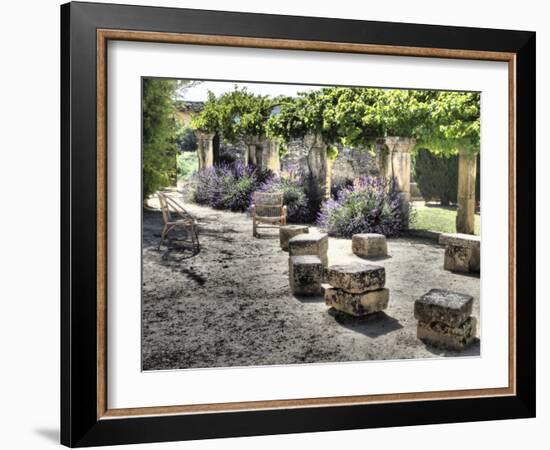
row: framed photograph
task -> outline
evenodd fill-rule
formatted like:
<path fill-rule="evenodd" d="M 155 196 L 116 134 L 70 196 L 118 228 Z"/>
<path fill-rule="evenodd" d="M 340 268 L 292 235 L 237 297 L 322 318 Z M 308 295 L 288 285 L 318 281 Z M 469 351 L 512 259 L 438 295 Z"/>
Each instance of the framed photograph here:
<path fill-rule="evenodd" d="M 61 7 L 62 274 L 61 323 L 61 442 L 71 447 L 535 417 L 535 36 L 532 32 L 72 2 Z"/>

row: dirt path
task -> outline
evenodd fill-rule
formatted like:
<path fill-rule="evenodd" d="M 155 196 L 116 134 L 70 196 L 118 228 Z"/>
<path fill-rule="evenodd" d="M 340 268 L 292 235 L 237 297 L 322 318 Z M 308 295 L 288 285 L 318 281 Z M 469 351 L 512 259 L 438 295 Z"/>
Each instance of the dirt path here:
<path fill-rule="evenodd" d="M 290 293 L 288 283 L 288 254 L 280 250 L 277 230 L 270 230 L 258 239 L 252 237 L 250 218 L 245 214 L 220 211 L 187 203 L 186 208 L 196 217 L 200 225 L 201 253 L 192 257 L 190 250 L 171 244 L 160 252 L 156 250 L 162 225 L 160 212 L 144 211 L 143 258 L 143 370 L 173 369 L 390 359 L 420 358 L 458 355 L 428 347 L 416 339 L 416 321 L 413 316 L 413 301 L 431 288 L 445 288 L 474 295 L 474 314 L 479 320 L 479 277 L 448 273 L 442 267 L 444 249 L 430 241 L 410 238 L 388 239 L 389 257 L 375 262 L 386 267 L 387 286 L 390 290 L 390 302 L 387 311 L 366 318 L 356 319 L 327 309 L 322 298 L 298 299 Z M 360 259 L 351 253 L 351 240 L 330 238 L 329 243 L 329 265 Z M 460 356 L 480 355 L 479 341 Z"/>

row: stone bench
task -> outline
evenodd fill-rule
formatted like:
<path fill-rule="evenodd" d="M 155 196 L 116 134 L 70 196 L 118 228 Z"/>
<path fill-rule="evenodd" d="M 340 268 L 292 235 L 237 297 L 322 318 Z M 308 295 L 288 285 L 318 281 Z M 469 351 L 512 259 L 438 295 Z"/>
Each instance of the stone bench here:
<path fill-rule="evenodd" d="M 319 257 L 312 255 L 303 255 L 301 256 L 291 256 L 289 259 L 289 282 L 292 293 L 296 295 L 320 295 L 322 291 L 321 285 L 323 281 L 324 267 Z"/>
<path fill-rule="evenodd" d="M 432 289 L 414 302 L 414 317 L 418 320 L 417 337 L 427 344 L 438 347 L 456 351 L 462 351 L 475 340 L 477 327 L 477 319 L 471 316 L 473 303 L 473 297 L 469 295 L 441 289 Z"/>
<path fill-rule="evenodd" d="M 385 271 L 384 267 L 359 263 L 354 264 L 336 265 L 328 267 L 325 272 L 325 279 L 327 283 L 322 285 L 326 305 L 344 313 L 356 316 L 363 316 L 381 311 L 387 308 L 389 300 L 389 290 L 385 288 Z"/>
<path fill-rule="evenodd" d="M 328 265 L 328 259 L 327 255 L 328 247 L 328 234 L 320 234 L 308 233 L 306 234 L 300 234 L 294 237 L 289 240 L 289 256 L 296 256 L 311 255 L 318 256 L 325 267 Z"/>
<path fill-rule="evenodd" d="M 279 233 L 280 237 L 280 245 L 282 250 L 287 251 L 289 250 L 289 240 L 294 237 L 301 234 L 306 234 L 310 232 L 308 226 L 298 225 L 285 225 L 280 227 Z"/>
<path fill-rule="evenodd" d="M 386 238 L 383 234 L 367 233 L 365 234 L 356 234 L 352 236 L 352 250 L 355 255 L 362 257 L 370 257 L 387 256 L 387 247 Z"/>
<path fill-rule="evenodd" d="M 460 272 L 480 272 L 480 237 L 473 235 L 456 233 L 458 234 L 440 234 L 439 243 L 445 245 L 444 268 L 446 270 Z"/>

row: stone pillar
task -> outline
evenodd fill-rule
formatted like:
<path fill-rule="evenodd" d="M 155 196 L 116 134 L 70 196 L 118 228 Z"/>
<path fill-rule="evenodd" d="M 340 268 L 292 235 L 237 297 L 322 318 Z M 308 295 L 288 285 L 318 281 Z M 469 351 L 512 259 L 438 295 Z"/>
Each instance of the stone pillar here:
<path fill-rule="evenodd" d="M 399 137 L 384 137 L 376 140 L 376 146 L 378 151 L 380 171 L 382 177 L 389 182 L 393 180 L 395 188 L 398 193 L 401 200 L 401 209 L 404 220 L 405 227 L 408 228 L 409 206 L 411 197 L 410 191 L 411 158 L 410 153 L 416 144 L 415 138 Z"/>
<path fill-rule="evenodd" d="M 196 132 L 197 142 L 197 150 L 198 156 L 199 170 L 203 170 L 212 166 L 214 162 L 214 146 L 213 139 L 215 135 L 214 133 L 208 133 Z"/>
<path fill-rule="evenodd" d="M 314 135 L 306 135 L 304 138 L 304 144 L 308 152 L 307 158 L 309 170 L 318 189 L 318 193 L 322 200 L 330 198 L 331 179 L 330 176 L 330 167 L 327 155 L 327 145 L 319 134 Z"/>
<path fill-rule="evenodd" d="M 476 157 L 469 154 L 466 150 L 460 149 L 459 154 L 458 181 L 457 200 L 458 205 L 456 221 L 456 228 L 458 233 L 470 234 L 474 234 L 475 214 L 475 196 L 476 174 Z"/>
<path fill-rule="evenodd" d="M 245 162 L 246 165 L 257 165 L 257 161 L 256 154 L 257 154 L 256 149 L 257 146 L 256 143 L 249 142 L 245 142 L 246 149 Z"/>
<path fill-rule="evenodd" d="M 266 140 L 262 148 L 263 151 L 262 156 L 262 167 L 270 170 L 274 173 L 278 175 L 280 174 L 280 166 L 279 147 L 277 142 L 270 140 Z"/>

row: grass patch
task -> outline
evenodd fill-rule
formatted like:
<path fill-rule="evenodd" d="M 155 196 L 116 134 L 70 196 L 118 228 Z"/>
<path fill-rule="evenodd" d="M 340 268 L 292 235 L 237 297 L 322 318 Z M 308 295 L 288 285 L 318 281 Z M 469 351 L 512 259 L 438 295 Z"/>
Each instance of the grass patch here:
<path fill-rule="evenodd" d="M 414 222 L 410 224 L 410 228 L 414 229 L 418 229 L 448 233 L 456 233 L 456 208 L 452 207 L 432 206 L 413 207 L 415 217 Z M 475 224 L 474 231 L 476 235 L 480 235 L 480 215 L 475 213 Z"/>

